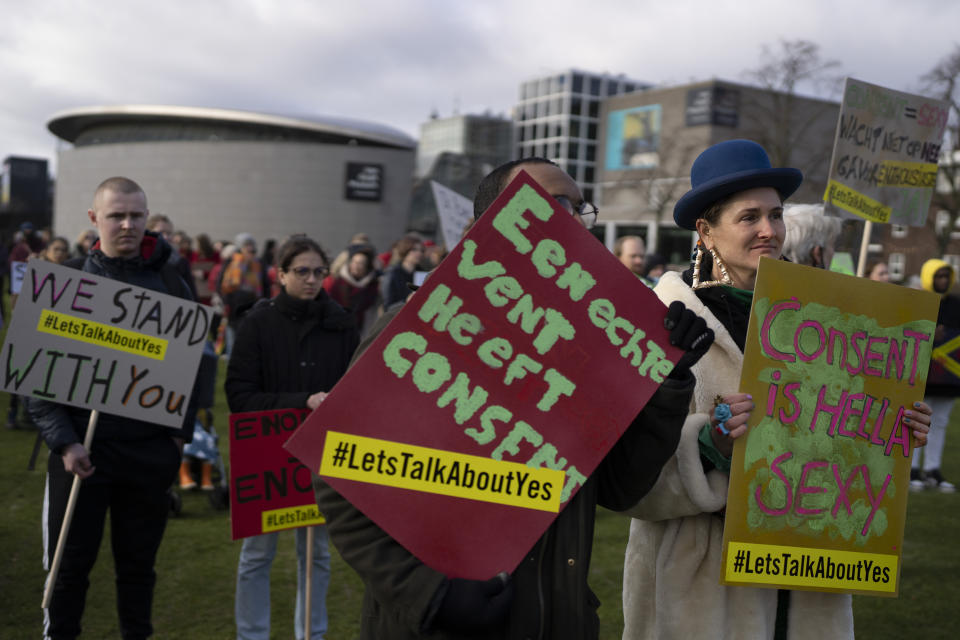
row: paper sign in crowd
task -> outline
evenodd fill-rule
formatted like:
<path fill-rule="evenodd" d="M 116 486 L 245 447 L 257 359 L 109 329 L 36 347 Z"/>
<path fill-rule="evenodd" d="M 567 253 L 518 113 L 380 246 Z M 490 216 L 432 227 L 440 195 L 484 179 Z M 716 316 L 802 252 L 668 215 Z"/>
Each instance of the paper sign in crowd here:
<path fill-rule="evenodd" d="M 444 242 L 448 251 L 452 249 L 459 241 L 465 229 L 473 219 L 473 204 L 471 200 L 451 189 L 431 179 L 431 187 L 437 210 Z"/>
<path fill-rule="evenodd" d="M 763 258 L 757 277 L 740 385 L 756 402 L 747 436 L 735 443 L 725 520 L 723 583 L 886 595 L 897 594 L 913 441 L 903 413 L 923 398 L 939 301 L 935 294 Z"/>
<path fill-rule="evenodd" d="M 824 197 L 827 213 L 852 214 L 874 222 L 916 226 L 925 225 L 928 216 L 930 201 L 936 182 L 942 138 L 949 112 L 949 106 L 946 102 L 901 92 L 847 78 L 829 173 L 829 181 Z"/>
<path fill-rule="evenodd" d="M 285 447 L 427 565 L 450 576 L 486 579 L 501 571 L 512 571 L 584 482 L 668 374 L 679 355 L 662 326 L 666 310 L 656 297 L 525 173 L 521 172 L 451 253 L 288 442 Z"/>
<path fill-rule="evenodd" d="M 308 409 L 281 409 L 269 411 L 230 414 L 230 509 L 233 540 L 281 530 L 320 524 L 325 522 L 317 507 L 312 486 L 311 471 L 281 446 L 310 413 Z"/>
<path fill-rule="evenodd" d="M 3 367 L 3 390 L 63 404 L 97 410 L 176 428 L 181 428 L 210 323 L 210 309 L 197 303 L 40 260 L 30 261 L 0 357 Z"/>

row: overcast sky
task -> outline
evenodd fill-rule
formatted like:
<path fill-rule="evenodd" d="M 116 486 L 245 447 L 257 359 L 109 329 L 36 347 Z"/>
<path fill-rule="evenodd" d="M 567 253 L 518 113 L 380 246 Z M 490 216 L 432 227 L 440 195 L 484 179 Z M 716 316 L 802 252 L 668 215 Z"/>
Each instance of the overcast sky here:
<path fill-rule="evenodd" d="M 58 111 L 89 105 L 154 104 L 243 109 L 290 116 L 347 116 L 393 126 L 417 138 L 420 125 L 434 109 L 442 116 L 488 110 L 508 115 L 521 81 L 568 68 L 615 73 L 659 85 L 674 85 L 713 77 L 744 82 L 743 71 L 760 65 L 762 44 L 777 46 L 780 39 L 816 41 L 825 59 L 837 59 L 846 75 L 904 91 L 919 91 L 919 77 L 951 52 L 960 40 L 960 3 L 953 0 L 873 0 L 868 3 L 844 3 L 833 0 L 772 1 L 754 0 L 526 0 L 412 0 L 335 2 L 328 0 L 99 0 L 80 4 L 71 0 L 0 0 L 0 155 L 55 157 L 57 142 L 45 124 Z"/>

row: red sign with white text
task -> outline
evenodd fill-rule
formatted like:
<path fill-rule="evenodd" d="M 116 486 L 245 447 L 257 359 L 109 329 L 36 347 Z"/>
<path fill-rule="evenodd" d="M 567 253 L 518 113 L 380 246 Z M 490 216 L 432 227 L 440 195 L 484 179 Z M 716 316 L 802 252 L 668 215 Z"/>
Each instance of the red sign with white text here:
<path fill-rule="evenodd" d="M 670 346 L 663 322 L 666 310 L 654 294 L 524 172 L 520 173 L 437 269 L 289 441 L 286 448 L 427 565 L 450 576 L 485 579 L 501 571 L 512 571 L 594 470 L 672 368 L 681 352 Z"/>
<path fill-rule="evenodd" d="M 233 540 L 271 532 L 325 523 L 315 503 L 310 470 L 287 452 L 282 446 L 297 427 L 301 425 L 310 412 L 306 409 L 282 409 L 258 412 L 230 414 L 230 510 Z"/>

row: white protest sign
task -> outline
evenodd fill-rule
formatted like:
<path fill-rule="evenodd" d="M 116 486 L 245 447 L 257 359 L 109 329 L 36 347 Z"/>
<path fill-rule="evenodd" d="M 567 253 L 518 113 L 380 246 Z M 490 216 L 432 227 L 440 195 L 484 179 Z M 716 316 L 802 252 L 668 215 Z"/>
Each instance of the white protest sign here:
<path fill-rule="evenodd" d="M 829 181 L 824 197 L 826 212 L 841 215 L 852 214 L 873 222 L 920 226 L 926 223 L 930 201 L 936 182 L 943 132 L 947 122 L 949 105 L 942 101 L 905 93 L 847 78 L 829 173 Z"/>
<path fill-rule="evenodd" d="M 97 410 L 175 428 L 182 425 L 210 323 L 210 311 L 201 304 L 44 261 L 30 261 L 18 301 L 0 356 L 3 390 L 63 404 Z"/>
<path fill-rule="evenodd" d="M 435 181 L 430 180 L 437 208 L 446 249 L 450 251 L 456 246 L 463 234 L 466 227 L 473 219 L 473 204 L 471 200 L 451 189 Z"/>
<path fill-rule="evenodd" d="M 10 263 L 10 293 L 15 295 L 20 293 L 23 279 L 27 269 L 27 263 L 25 262 L 14 261 Z"/>

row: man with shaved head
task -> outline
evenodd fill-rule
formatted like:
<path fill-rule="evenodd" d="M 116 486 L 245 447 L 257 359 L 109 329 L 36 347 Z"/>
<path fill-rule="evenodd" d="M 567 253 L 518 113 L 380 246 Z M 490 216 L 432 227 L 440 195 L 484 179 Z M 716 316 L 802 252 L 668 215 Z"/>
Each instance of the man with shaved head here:
<path fill-rule="evenodd" d="M 179 469 L 182 443 L 192 437 L 195 409 L 192 400 L 187 409 L 182 427 L 177 429 L 101 412 L 90 452 L 82 445 L 91 411 L 32 398 L 28 407 L 50 450 L 44 512 L 45 565 L 52 561 L 74 475 L 82 480 L 51 602 L 44 619 L 44 637 L 58 640 L 79 637 L 89 574 L 96 559 L 109 509 L 121 637 L 125 639 L 146 638 L 152 634 L 151 607 L 155 580 L 154 562 L 164 531 L 169 505 L 167 493 Z M 145 230 L 148 213 L 146 194 L 136 182 L 124 177 L 112 177 L 99 184 L 87 215 L 100 236 L 86 257 L 67 262 L 67 266 L 148 289 L 192 300 L 190 290 L 167 260 L 172 248 L 158 235 Z"/>

